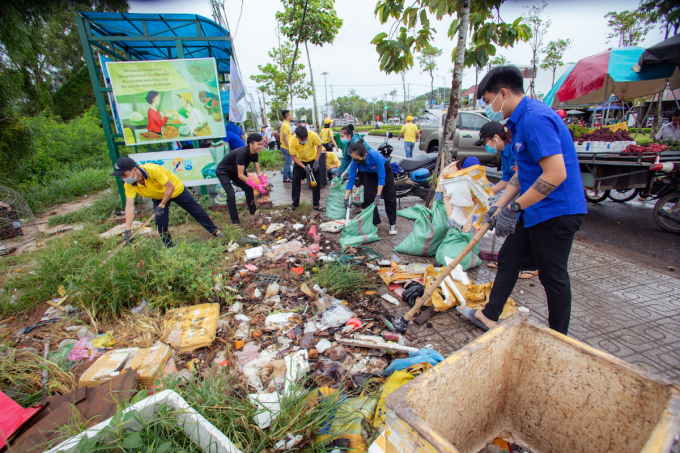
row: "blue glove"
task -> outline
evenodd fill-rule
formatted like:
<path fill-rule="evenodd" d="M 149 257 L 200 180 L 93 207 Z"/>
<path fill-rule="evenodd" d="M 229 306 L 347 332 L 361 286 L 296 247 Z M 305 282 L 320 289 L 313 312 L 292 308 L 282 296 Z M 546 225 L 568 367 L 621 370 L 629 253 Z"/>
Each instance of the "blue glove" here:
<path fill-rule="evenodd" d="M 319 161 L 317 160 L 315 160 L 313 164 L 312 170 L 315 172 L 317 172 L 319 169 Z"/>
<path fill-rule="evenodd" d="M 382 196 L 378 194 L 375 196 L 374 203 L 376 207 L 380 205 L 381 197 Z"/>
<path fill-rule="evenodd" d="M 345 209 L 349 209 L 351 206 L 350 198 L 345 198 L 344 201 L 344 205 Z"/>
<path fill-rule="evenodd" d="M 506 206 L 491 220 L 492 226 L 496 229 L 495 234 L 499 237 L 503 237 L 508 236 L 514 233 L 518 220 L 518 214 L 511 210 L 509 206 Z"/>
<path fill-rule="evenodd" d="M 163 208 L 159 205 L 158 205 L 153 208 L 153 212 L 155 216 L 162 216 L 164 213 L 164 208 Z"/>
<path fill-rule="evenodd" d="M 485 220 L 484 218 L 485 223 L 492 223 L 491 219 L 494 214 L 498 209 L 498 206 L 490 206 L 485 215 Z M 493 223 L 490 229 L 493 230 Z"/>
<path fill-rule="evenodd" d="M 439 353 L 431 349 L 424 348 L 414 352 L 409 352 L 410 358 L 406 359 L 398 359 L 393 361 L 381 374 L 384 377 L 388 377 L 394 372 L 403 370 L 413 365 L 424 362 L 427 362 L 434 366 L 444 360 L 444 357 Z"/>

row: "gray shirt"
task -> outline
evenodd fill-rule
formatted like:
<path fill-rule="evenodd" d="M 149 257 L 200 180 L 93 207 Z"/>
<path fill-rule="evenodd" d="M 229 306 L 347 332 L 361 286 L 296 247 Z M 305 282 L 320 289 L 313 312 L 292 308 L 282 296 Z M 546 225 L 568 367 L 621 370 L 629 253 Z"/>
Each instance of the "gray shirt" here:
<path fill-rule="evenodd" d="M 664 141 L 669 140 L 680 141 L 680 127 L 675 128 L 672 122 L 670 122 L 661 127 L 656 135 L 656 139 Z"/>

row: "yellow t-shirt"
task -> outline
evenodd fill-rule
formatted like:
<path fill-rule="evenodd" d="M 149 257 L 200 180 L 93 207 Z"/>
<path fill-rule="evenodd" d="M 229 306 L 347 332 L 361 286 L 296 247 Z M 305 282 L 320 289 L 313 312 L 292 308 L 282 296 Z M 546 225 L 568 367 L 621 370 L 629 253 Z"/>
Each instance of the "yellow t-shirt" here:
<path fill-rule="evenodd" d="M 289 152 L 292 156 L 296 156 L 303 162 L 309 162 L 315 160 L 317 147 L 322 145 L 319 135 L 312 131 L 308 131 L 308 141 L 303 145 L 298 142 L 297 136 L 294 135 L 289 142 L 290 145 Z"/>
<path fill-rule="evenodd" d="M 340 163 L 340 162 L 337 156 L 334 152 L 326 152 L 326 165 L 328 169 L 335 168 L 339 167 Z"/>
<path fill-rule="evenodd" d="M 124 184 L 125 194 L 127 199 L 134 199 L 137 193 L 143 197 L 148 197 L 153 199 L 162 200 L 165 193 L 165 185 L 169 180 L 175 187 L 172 198 L 178 197 L 184 190 L 184 186 L 177 176 L 156 164 L 148 163 L 139 166 L 148 173 L 148 177 L 145 181 L 145 185 L 138 184 L 134 186 L 126 183 Z"/>
<path fill-rule="evenodd" d="M 330 128 L 322 128 L 320 134 L 323 144 L 325 144 L 331 141 L 332 133 L 333 135 L 333 130 Z"/>
<path fill-rule="evenodd" d="M 401 131 L 404 135 L 404 140 L 407 142 L 411 142 L 415 143 L 416 139 L 416 135 L 418 131 L 418 126 L 412 123 L 408 123 L 403 126 L 402 125 Z"/>
<path fill-rule="evenodd" d="M 285 142 L 283 137 L 284 133 L 287 135 L 290 144 L 291 137 L 292 139 L 291 132 L 291 126 L 289 122 L 285 120 L 281 127 L 280 132 L 281 137 L 280 138 L 281 147 L 284 149 L 288 149 Z"/>

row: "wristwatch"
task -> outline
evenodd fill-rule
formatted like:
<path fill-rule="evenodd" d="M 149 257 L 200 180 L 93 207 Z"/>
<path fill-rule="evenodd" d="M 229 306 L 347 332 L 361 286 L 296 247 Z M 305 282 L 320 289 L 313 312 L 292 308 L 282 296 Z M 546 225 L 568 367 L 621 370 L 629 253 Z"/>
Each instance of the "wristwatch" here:
<path fill-rule="evenodd" d="M 512 203 L 511 201 L 510 208 L 511 210 L 516 213 L 523 213 L 524 211 L 519 203 L 515 201 L 513 201 Z"/>

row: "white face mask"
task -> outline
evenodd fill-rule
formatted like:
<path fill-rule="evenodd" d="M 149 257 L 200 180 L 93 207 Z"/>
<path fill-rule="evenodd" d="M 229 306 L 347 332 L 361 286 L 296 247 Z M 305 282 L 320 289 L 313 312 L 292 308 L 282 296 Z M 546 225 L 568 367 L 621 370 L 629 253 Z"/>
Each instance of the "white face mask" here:
<path fill-rule="evenodd" d="M 134 172 L 135 171 L 131 172 L 130 176 L 126 178 L 122 178 L 122 180 L 126 183 L 131 185 L 137 182 L 137 178 L 134 176 Z"/>

